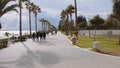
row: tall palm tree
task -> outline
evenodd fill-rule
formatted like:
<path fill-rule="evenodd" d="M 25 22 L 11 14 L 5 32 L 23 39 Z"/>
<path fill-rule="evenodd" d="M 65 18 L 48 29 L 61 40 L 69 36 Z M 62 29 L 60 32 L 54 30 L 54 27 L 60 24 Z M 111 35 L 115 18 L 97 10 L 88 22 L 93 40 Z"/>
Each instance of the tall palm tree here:
<path fill-rule="evenodd" d="M 42 32 L 43 30 L 43 25 L 44 27 L 43 23 L 44 19 L 42 19 L 38 21 L 41 22 L 42 26 Z"/>
<path fill-rule="evenodd" d="M 75 8 L 75 17 L 76 21 L 75 19 L 76 27 L 76 37 L 78 40 L 78 28 L 77 17 L 77 2 L 78 1 L 74 0 Z"/>
<path fill-rule="evenodd" d="M 32 37 L 32 35 L 31 28 L 32 30 L 31 25 L 31 17 L 32 5 L 34 4 L 29 1 L 27 1 L 26 4 L 26 8 L 28 9 L 29 13 L 29 27 L 30 33 L 30 37 Z"/>
<path fill-rule="evenodd" d="M 47 20 L 43 21 L 45 22 L 44 25 L 45 23 L 45 28 L 44 26 L 45 30 L 47 30 L 48 22 Z"/>
<path fill-rule="evenodd" d="M 39 6 L 33 4 L 32 7 L 32 12 L 34 13 L 35 17 L 35 29 L 37 33 L 37 13 L 42 11 L 41 10 L 39 7 Z"/>
<path fill-rule="evenodd" d="M 0 17 L 1 17 L 8 12 L 13 11 L 18 12 L 16 8 L 16 7 L 20 7 L 19 6 L 18 4 L 14 4 L 9 6 L 5 6 L 8 5 L 9 2 L 16 1 L 14 0 L 0 0 Z"/>
<path fill-rule="evenodd" d="M 75 11 L 75 10 L 74 6 L 70 5 L 67 7 L 67 11 L 70 16 L 71 22 L 74 21 L 72 19 L 72 15 Z"/>
<path fill-rule="evenodd" d="M 19 26 L 20 30 L 20 40 L 22 40 L 22 0 L 19 0 L 19 5 L 20 9 L 19 7 L 20 15 L 19 14 L 20 18 L 19 16 L 20 19 L 20 24 L 19 22 L 20 28 Z"/>
<path fill-rule="evenodd" d="M 19 0 L 19 8 L 20 14 L 19 15 L 20 21 L 19 26 L 20 24 L 19 30 L 20 28 L 19 32 L 20 30 L 20 41 L 22 37 L 22 2 L 29 1 L 27 0 Z"/>
<path fill-rule="evenodd" d="M 64 25 L 68 25 L 68 20 L 69 14 L 68 16 L 67 8 L 66 10 L 62 10 L 61 15 L 61 21 Z M 63 27 L 66 29 L 64 30 L 67 34 L 68 28 L 69 27 Z"/>
<path fill-rule="evenodd" d="M 19 27 L 20 31 L 20 40 L 23 40 L 21 39 L 22 37 L 22 0 L 19 0 L 19 5 L 20 9 L 19 7 L 20 15 L 19 14 L 20 22 L 19 24 L 21 26 Z"/>
<path fill-rule="evenodd" d="M 45 31 L 46 29 L 46 22 L 49 22 L 47 20 L 43 19 L 42 19 L 38 21 L 42 22 L 42 30 Z"/>
<path fill-rule="evenodd" d="M 48 20 L 47 25 L 47 30 L 51 30 L 48 28 L 52 25 L 51 24 Z"/>
<path fill-rule="evenodd" d="M 47 19 L 45 25 L 46 23 L 46 27 L 45 27 L 47 31 L 50 25 L 51 25 L 49 21 Z"/>
<path fill-rule="evenodd" d="M 62 21 L 65 21 L 66 16 L 67 18 L 67 13 L 64 9 L 63 11 L 62 9 L 61 16 Z"/>
<path fill-rule="evenodd" d="M 70 5 L 69 5 L 66 10 L 69 16 L 70 20 L 68 20 L 68 27 L 69 25 L 68 30 L 70 34 L 71 32 L 71 36 L 74 35 L 72 34 L 73 32 L 74 23 L 72 19 L 72 15 L 75 11 L 75 10 L 74 6 Z"/>

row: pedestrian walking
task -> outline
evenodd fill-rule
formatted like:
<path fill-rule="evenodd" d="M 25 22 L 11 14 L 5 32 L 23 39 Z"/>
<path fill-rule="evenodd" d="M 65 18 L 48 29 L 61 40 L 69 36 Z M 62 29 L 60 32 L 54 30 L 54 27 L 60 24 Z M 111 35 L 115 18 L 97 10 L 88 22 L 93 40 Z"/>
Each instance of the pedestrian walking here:
<path fill-rule="evenodd" d="M 35 31 L 32 35 L 33 41 L 35 41 L 35 35 L 36 37 L 35 33 Z"/>
<path fill-rule="evenodd" d="M 39 39 L 39 31 L 38 33 L 37 31 L 36 36 L 37 42 Z"/>
<path fill-rule="evenodd" d="M 43 35 L 42 30 L 40 33 L 39 31 L 40 40 L 41 42 Z"/>
<path fill-rule="evenodd" d="M 57 35 L 57 30 L 55 30 L 55 35 Z"/>
<path fill-rule="evenodd" d="M 45 41 L 46 38 L 46 32 L 43 32 L 43 37 Z"/>

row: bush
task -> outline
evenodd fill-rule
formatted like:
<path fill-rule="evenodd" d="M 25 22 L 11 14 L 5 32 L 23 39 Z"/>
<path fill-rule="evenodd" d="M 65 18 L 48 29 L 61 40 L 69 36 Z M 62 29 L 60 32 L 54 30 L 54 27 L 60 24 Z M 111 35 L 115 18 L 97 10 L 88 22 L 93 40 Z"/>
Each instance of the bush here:
<path fill-rule="evenodd" d="M 6 48 L 8 44 L 8 40 L 7 39 L 3 39 L 1 40 L 0 41 L 0 49 Z"/>

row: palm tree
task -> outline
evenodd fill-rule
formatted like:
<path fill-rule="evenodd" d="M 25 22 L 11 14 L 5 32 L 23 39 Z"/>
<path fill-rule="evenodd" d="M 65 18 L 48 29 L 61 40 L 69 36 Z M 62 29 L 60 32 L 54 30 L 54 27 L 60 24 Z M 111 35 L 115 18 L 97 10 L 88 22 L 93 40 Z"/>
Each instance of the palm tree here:
<path fill-rule="evenodd" d="M 20 19 L 20 24 L 19 22 L 20 28 L 20 41 L 22 37 L 22 0 L 19 0 L 19 5 L 20 9 L 19 7 L 20 15 L 19 14 L 20 18 L 19 16 Z"/>
<path fill-rule="evenodd" d="M 0 0 L 0 17 L 1 17 L 5 14 L 11 11 L 13 11 L 18 12 L 16 8 L 16 7 L 20 7 L 19 6 L 18 4 L 14 4 L 9 6 L 5 6 L 8 5 L 9 2 L 16 1 L 14 0 Z M 1 22 L 0 24 L 0 30 L 2 27 Z"/>
<path fill-rule="evenodd" d="M 42 30 L 45 30 L 43 31 L 47 30 L 48 24 L 50 22 L 44 19 L 42 19 L 38 21 L 42 22 Z"/>
<path fill-rule="evenodd" d="M 61 24 L 62 31 L 64 31 L 68 36 L 68 28 L 70 27 L 65 27 L 69 25 L 68 21 L 69 19 L 68 20 L 69 16 L 67 10 L 66 8 L 66 10 L 62 10 L 61 15 L 61 22 L 60 20 Z"/>
<path fill-rule="evenodd" d="M 48 28 L 52 25 L 51 24 L 48 20 L 47 25 L 47 30 L 51 30 Z"/>
<path fill-rule="evenodd" d="M 42 32 L 44 29 L 44 19 L 42 19 L 38 21 L 41 22 L 42 26 Z"/>
<path fill-rule="evenodd" d="M 51 26 L 50 22 L 47 20 L 45 21 L 46 27 L 45 26 L 46 30 L 49 30 L 49 26 Z"/>
<path fill-rule="evenodd" d="M 20 28 L 20 41 L 22 37 L 22 2 L 29 1 L 27 0 L 19 0 L 19 8 L 20 14 L 19 15 L 20 21 L 19 26 L 20 24 L 19 30 Z"/>
<path fill-rule="evenodd" d="M 67 17 L 67 13 L 64 9 L 63 11 L 62 9 L 61 16 L 62 21 L 65 21 L 66 15 Z"/>
<path fill-rule="evenodd" d="M 26 4 L 26 8 L 28 9 L 29 13 L 29 27 L 30 33 L 30 37 L 32 37 L 31 26 L 31 17 L 32 5 L 34 4 L 29 1 L 27 1 Z"/>
<path fill-rule="evenodd" d="M 75 11 L 73 10 L 75 10 L 74 6 L 70 5 L 67 7 L 67 11 L 70 16 L 71 22 L 74 21 L 72 19 L 72 15 Z"/>
<path fill-rule="evenodd" d="M 74 23 L 72 19 L 72 15 L 75 11 L 75 10 L 74 6 L 70 5 L 69 5 L 66 10 L 69 15 L 70 19 L 71 19 L 68 24 L 69 25 L 68 29 L 70 32 L 72 37 L 73 33 L 72 35 L 73 31 Z"/>
<path fill-rule="evenodd" d="M 39 7 L 39 6 L 33 4 L 32 7 L 32 12 L 34 13 L 35 17 L 35 28 L 37 34 L 37 13 L 42 11 L 41 10 Z"/>
<path fill-rule="evenodd" d="M 14 4 L 9 6 L 5 6 L 8 5 L 9 2 L 16 1 L 14 0 L 0 0 L 0 17 L 1 17 L 5 14 L 11 11 L 19 12 L 17 11 L 18 10 L 14 8 L 19 7 L 19 5 L 18 4 Z"/>
<path fill-rule="evenodd" d="M 78 40 L 78 29 L 77 18 L 77 4 L 76 0 L 74 0 L 75 8 L 75 16 L 76 22 L 75 20 L 76 26 L 76 37 Z"/>
<path fill-rule="evenodd" d="M 47 30 L 48 22 L 47 20 L 43 21 L 45 22 L 44 25 L 45 23 L 45 28 L 44 26 L 45 30 Z"/>

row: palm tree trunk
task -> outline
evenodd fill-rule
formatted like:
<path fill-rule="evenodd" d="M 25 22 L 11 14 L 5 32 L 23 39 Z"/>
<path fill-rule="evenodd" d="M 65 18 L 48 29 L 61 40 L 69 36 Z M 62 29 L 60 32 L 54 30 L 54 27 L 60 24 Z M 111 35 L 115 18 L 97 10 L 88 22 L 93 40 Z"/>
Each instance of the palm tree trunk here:
<path fill-rule="evenodd" d="M 43 25 L 45 25 L 44 28 L 45 31 L 46 29 L 46 23 Z"/>
<path fill-rule="evenodd" d="M 44 23 L 44 32 L 45 30 L 45 21 Z"/>
<path fill-rule="evenodd" d="M 76 0 L 74 0 L 75 6 L 75 16 L 76 22 L 75 20 L 76 26 L 76 39 L 78 39 L 78 29 L 77 18 L 77 6 L 76 2 L 77 4 Z"/>
<path fill-rule="evenodd" d="M 19 22 L 20 26 L 20 39 L 21 41 L 22 33 L 22 8 L 21 10 L 22 6 L 22 0 L 19 0 L 19 4 L 20 8 L 19 7 L 20 13 L 20 24 Z"/>
<path fill-rule="evenodd" d="M 48 27 L 46 22 L 46 29 L 47 31 L 47 27 Z"/>
<path fill-rule="evenodd" d="M 73 21 L 72 18 L 72 14 L 70 14 L 71 23 Z"/>
<path fill-rule="evenodd" d="M 29 23 L 30 33 L 30 37 L 32 37 L 31 28 L 31 12 L 29 7 Z"/>
<path fill-rule="evenodd" d="M 44 26 L 42 21 L 42 32 L 43 30 L 43 26 Z"/>
<path fill-rule="evenodd" d="M 37 14 L 35 14 L 35 30 L 37 34 Z"/>
<path fill-rule="evenodd" d="M 72 35 L 73 31 L 71 23 L 70 26 L 71 26 L 70 28 L 71 38 L 73 34 Z M 70 13 L 70 17 L 71 21 L 70 23 L 74 22 L 72 20 L 72 13 Z"/>

